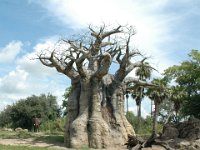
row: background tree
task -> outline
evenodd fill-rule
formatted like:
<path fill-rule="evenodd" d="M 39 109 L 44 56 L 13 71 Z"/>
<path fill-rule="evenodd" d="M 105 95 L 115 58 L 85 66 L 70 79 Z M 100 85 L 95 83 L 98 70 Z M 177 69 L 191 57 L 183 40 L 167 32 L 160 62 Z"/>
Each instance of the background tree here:
<path fill-rule="evenodd" d="M 137 108 L 137 116 L 138 118 L 136 126 L 135 125 L 136 132 L 139 131 L 140 126 L 141 114 L 141 104 L 143 97 L 144 99 L 145 93 L 145 87 L 143 86 L 134 86 L 134 89 L 132 89 L 126 92 L 128 93 L 127 95 L 126 93 L 127 104 L 128 102 L 129 95 L 130 93 L 133 100 L 134 99 L 135 99 Z M 149 79 L 150 79 L 151 73 L 153 69 L 148 62 L 144 62 L 143 64 L 138 67 L 137 66 L 135 73 L 137 77 L 138 75 L 139 80 L 144 81 L 146 82 L 148 78 Z M 144 58 L 143 60 L 145 60 Z M 127 106 L 128 108 L 128 105 Z"/>
<path fill-rule="evenodd" d="M 136 57 L 143 59 L 141 53 L 137 50 L 131 48 L 130 45 L 131 37 L 136 33 L 132 27 L 124 26 L 126 27 L 121 26 L 111 29 L 104 25 L 98 28 L 89 26 L 89 31 L 90 35 L 86 34 L 83 38 L 79 36 L 77 39 L 72 39 L 62 40 L 55 45 L 55 49 L 53 51 L 47 50 L 42 51 L 38 56 L 41 63 L 49 67 L 55 67 L 57 71 L 62 73 L 71 79 L 72 92 L 68 100 L 68 112 L 65 135 L 65 141 L 69 147 L 79 147 L 86 146 L 94 148 L 103 148 L 113 146 L 122 145 L 127 139 L 127 134 L 134 134 L 134 131 L 124 115 L 124 106 L 125 84 L 132 82 L 143 85 L 147 84 L 136 79 L 132 78 L 126 78 L 127 75 L 134 69 L 142 64 L 142 61 L 130 62 L 131 58 Z M 109 74 L 109 70 L 113 61 L 119 65 L 115 65 L 116 70 L 114 74 Z"/>
<path fill-rule="evenodd" d="M 144 136 L 146 138 L 148 138 L 149 135 L 151 135 L 152 131 L 153 122 L 151 117 L 149 116 L 145 117 L 147 118 L 141 118 L 141 124 L 140 129 L 137 134 L 138 134 L 143 137 Z M 131 111 L 130 111 L 126 113 L 126 116 L 128 120 L 131 124 L 133 127 L 137 126 L 137 123 L 138 117 L 134 115 L 135 114 Z M 160 131 L 162 131 L 162 125 L 160 124 L 158 124 L 157 130 Z"/>
<path fill-rule="evenodd" d="M 62 107 L 64 110 L 64 116 L 68 115 L 67 114 L 68 108 L 68 100 L 72 92 L 72 87 L 67 87 L 69 88 L 66 88 L 64 95 L 63 94 L 64 99 L 62 103 Z"/>
<path fill-rule="evenodd" d="M 159 117 L 160 118 L 159 120 L 164 124 L 169 123 L 167 122 L 172 122 L 176 123 L 183 119 L 183 115 L 180 111 L 184 102 L 185 98 L 185 91 L 181 87 L 177 85 L 176 86 L 172 85 L 174 86 L 168 86 L 166 90 L 167 98 L 160 106 Z"/>
<path fill-rule="evenodd" d="M 0 113 L 0 125 L 3 126 L 1 127 L 6 126 L 14 128 L 20 127 L 25 128 L 31 130 L 32 126 L 32 117 L 35 116 L 41 118 L 43 122 L 47 121 L 48 120 L 54 120 L 60 116 L 60 113 L 59 108 L 57 104 L 56 97 L 50 94 L 46 95 L 42 94 L 39 96 L 32 95 L 32 96 L 25 99 L 22 99 L 15 103 L 15 104 L 8 106 Z"/>
<path fill-rule="evenodd" d="M 165 70 L 165 78 L 166 78 L 170 81 L 172 81 L 183 89 L 186 93 L 185 100 L 183 104 L 183 113 L 186 115 L 193 115 L 199 118 L 200 114 L 200 110 L 195 106 L 197 106 L 199 101 L 195 99 L 198 99 L 198 97 L 200 89 L 200 52 L 197 50 L 192 50 L 189 54 L 189 60 L 184 61 L 179 65 L 175 65 Z"/>
<path fill-rule="evenodd" d="M 136 76 L 138 76 L 140 80 L 145 81 L 147 81 L 147 79 L 150 79 L 152 70 L 153 69 L 148 62 L 145 62 L 143 65 L 139 66 L 136 70 Z M 145 88 L 141 86 L 139 86 L 136 90 L 136 103 L 138 107 L 138 117 L 139 121 L 141 117 L 141 104 L 143 97 L 144 99 L 145 92 Z"/>
<path fill-rule="evenodd" d="M 154 83 L 156 86 L 157 84 L 157 87 L 153 87 L 148 89 L 147 94 L 150 99 L 154 101 L 155 107 L 153 119 L 153 126 L 152 135 L 155 136 L 157 132 L 156 130 L 157 128 L 157 118 L 159 110 L 159 107 L 162 102 L 167 98 L 167 90 L 166 92 L 167 82 L 163 79 L 155 79 L 151 82 Z"/>

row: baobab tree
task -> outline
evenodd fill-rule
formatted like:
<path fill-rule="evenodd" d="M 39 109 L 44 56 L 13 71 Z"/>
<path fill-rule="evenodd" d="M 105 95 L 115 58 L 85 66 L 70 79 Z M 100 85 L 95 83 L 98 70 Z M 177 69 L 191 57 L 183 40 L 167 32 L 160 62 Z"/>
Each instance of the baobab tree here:
<path fill-rule="evenodd" d="M 131 38 L 135 33 L 134 27 L 122 26 L 118 26 L 115 28 L 109 29 L 104 25 L 100 27 L 93 27 L 89 26 L 89 33 L 83 38 L 79 37 L 78 39 L 64 39 L 58 42 L 53 51 L 45 50 L 38 54 L 38 58 L 43 65 L 56 68 L 58 72 L 62 73 L 71 79 L 71 84 L 72 90 L 68 100 L 68 109 L 65 134 L 65 141 L 67 146 L 75 148 L 86 146 L 94 148 L 106 148 L 112 146 L 116 146 L 123 145 L 127 139 L 128 134 L 134 135 L 135 133 L 132 127 L 126 119 L 124 111 L 124 97 L 127 85 L 134 83 L 134 85 L 150 86 L 152 85 L 131 77 L 127 78 L 126 77 L 131 71 L 143 64 L 145 59 L 139 51 L 130 47 Z M 131 58 L 138 57 L 142 60 L 141 61 L 131 62 Z M 113 64 L 113 68 L 117 68 L 113 74 L 110 74 L 109 70 Z"/>

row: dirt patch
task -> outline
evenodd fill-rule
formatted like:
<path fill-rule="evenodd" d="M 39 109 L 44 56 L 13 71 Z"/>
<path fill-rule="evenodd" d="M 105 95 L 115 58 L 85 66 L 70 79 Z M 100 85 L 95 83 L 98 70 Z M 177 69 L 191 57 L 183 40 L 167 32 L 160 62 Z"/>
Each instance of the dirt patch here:
<path fill-rule="evenodd" d="M 32 146 L 40 147 L 44 147 L 52 149 L 61 150 L 69 150 L 69 148 L 64 147 L 64 144 L 56 143 L 49 143 L 42 141 L 34 140 L 33 138 L 21 139 L 4 139 L 0 138 L 0 144 L 5 145 L 23 146 L 27 146 L 34 147 Z"/>
<path fill-rule="evenodd" d="M 67 148 L 63 145 L 65 144 L 57 143 L 49 143 L 42 141 L 34 140 L 33 138 L 21 139 L 4 139 L 0 138 L 0 143 L 1 145 L 5 145 L 22 146 L 39 147 L 43 147 L 54 150 L 74 150 L 76 149 Z M 106 149 L 109 150 L 127 150 L 125 146 L 124 147 L 110 148 Z M 89 150 L 93 150 L 95 149 L 91 149 Z"/>

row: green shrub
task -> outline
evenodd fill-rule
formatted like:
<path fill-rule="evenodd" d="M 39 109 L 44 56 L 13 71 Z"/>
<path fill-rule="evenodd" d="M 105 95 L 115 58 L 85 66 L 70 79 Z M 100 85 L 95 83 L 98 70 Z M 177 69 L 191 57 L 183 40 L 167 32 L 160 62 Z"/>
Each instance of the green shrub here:
<path fill-rule="evenodd" d="M 129 111 L 126 115 L 127 119 L 133 127 L 136 133 L 137 134 L 138 134 L 145 137 L 151 135 L 153 126 L 153 121 L 151 117 L 149 116 L 148 115 L 145 119 L 143 118 L 140 119 L 140 124 L 138 118 L 138 117 L 134 115 L 134 113 Z M 162 131 L 162 125 L 158 123 L 157 127 L 157 131 L 160 132 Z"/>
<path fill-rule="evenodd" d="M 58 118 L 55 120 L 50 120 L 43 122 L 40 126 L 40 131 L 43 131 L 50 134 L 51 133 L 55 133 L 53 134 L 59 133 L 63 133 L 64 131 L 65 118 Z"/>

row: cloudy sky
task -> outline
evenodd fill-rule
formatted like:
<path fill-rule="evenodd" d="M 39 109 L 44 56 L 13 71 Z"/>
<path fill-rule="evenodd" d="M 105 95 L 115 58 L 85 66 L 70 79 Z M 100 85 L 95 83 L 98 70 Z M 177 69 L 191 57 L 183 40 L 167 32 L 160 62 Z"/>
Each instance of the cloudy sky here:
<path fill-rule="evenodd" d="M 98 25 L 103 22 L 107 24 L 129 24 L 134 26 L 137 32 L 134 38 L 134 46 L 141 50 L 142 52 L 151 57 L 151 61 L 154 67 L 161 72 L 166 68 L 172 65 L 177 64 L 186 59 L 191 49 L 200 49 L 200 1 L 194 0 L 176 0 L 175 2 L 170 0 L 92 0 L 6 0 L 0 0 L 0 89 L 0 111 L 8 104 L 11 104 L 21 98 L 24 98 L 33 94 L 50 93 L 57 96 L 60 102 L 63 94 L 66 87 L 70 86 L 70 81 L 63 75 L 58 73 L 53 69 L 42 66 L 38 61 L 34 60 L 35 52 L 51 47 L 58 39 L 66 37 L 84 30 L 89 24 Z M 144 114 L 146 113 L 149 103 L 145 101 L 144 106 Z M 131 102 L 132 109 L 136 109 Z"/>

